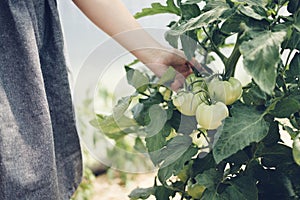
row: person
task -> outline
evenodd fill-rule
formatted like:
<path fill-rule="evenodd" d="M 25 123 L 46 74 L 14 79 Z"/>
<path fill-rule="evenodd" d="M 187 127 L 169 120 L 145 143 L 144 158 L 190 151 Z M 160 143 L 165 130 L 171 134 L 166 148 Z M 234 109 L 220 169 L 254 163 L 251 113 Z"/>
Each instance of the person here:
<path fill-rule="evenodd" d="M 0 22 L 1 26 L 0 33 L 0 71 L 0 200 L 24 199 L 33 200 L 64 200 L 70 198 L 81 181 L 82 167 L 80 144 L 76 129 L 65 55 L 65 49 L 56 0 L 26 0 L 22 1 L 14 0 L 0 0 Z M 185 77 L 192 72 L 189 62 L 179 50 L 171 50 L 162 46 L 144 31 L 120 0 L 73 0 L 79 9 L 97 26 L 126 48 L 137 58 L 147 65 L 157 76 L 161 76 L 171 65 L 179 72 L 171 86 L 175 91 L 181 87 Z M 135 32 L 124 37 L 120 36 L 123 31 Z"/>

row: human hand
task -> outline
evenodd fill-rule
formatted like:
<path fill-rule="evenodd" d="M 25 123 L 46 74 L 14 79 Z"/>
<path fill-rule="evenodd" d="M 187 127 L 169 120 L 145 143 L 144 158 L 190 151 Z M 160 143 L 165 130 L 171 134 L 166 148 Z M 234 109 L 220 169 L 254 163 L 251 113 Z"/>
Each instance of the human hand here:
<path fill-rule="evenodd" d="M 169 67 L 173 67 L 176 71 L 176 75 L 174 80 L 171 84 L 170 86 L 172 90 L 176 91 L 183 87 L 185 80 L 186 77 L 192 73 L 193 73 L 193 68 L 197 70 L 199 73 L 207 71 L 195 60 L 197 59 L 193 59 L 190 61 L 187 60 L 183 52 L 179 50 L 175 49 L 153 49 L 147 51 L 152 51 L 147 53 L 149 57 L 148 56 L 147 62 L 143 62 L 148 66 L 148 68 L 152 70 L 156 76 L 160 77 L 166 72 Z"/>

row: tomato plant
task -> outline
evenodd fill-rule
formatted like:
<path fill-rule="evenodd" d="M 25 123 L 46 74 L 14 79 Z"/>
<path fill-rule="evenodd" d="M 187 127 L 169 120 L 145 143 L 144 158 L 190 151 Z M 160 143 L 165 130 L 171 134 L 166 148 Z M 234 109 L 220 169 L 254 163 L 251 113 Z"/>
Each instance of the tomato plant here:
<path fill-rule="evenodd" d="M 296 0 L 166 0 L 166 4 L 156 3 L 136 14 L 137 18 L 156 14 L 167 13 L 177 15 L 178 19 L 168 23 L 169 30 L 165 35 L 167 41 L 175 48 L 182 48 L 188 59 L 202 55 L 200 62 L 203 66 L 213 69 L 214 60 L 219 60 L 222 70 L 204 74 L 197 72 L 188 79 L 183 91 L 200 95 L 204 105 L 213 108 L 221 102 L 228 104 L 220 109 L 197 116 L 186 116 L 171 99 L 178 94 L 167 89 L 165 84 L 174 78 L 172 68 L 161 79 L 150 77 L 134 68 L 126 67 L 128 82 L 137 90 L 131 96 L 121 99 L 116 106 L 112 115 L 97 119 L 99 123 L 111 126 L 118 134 L 118 138 L 128 134 L 136 134 L 142 150 L 147 152 L 153 164 L 158 170 L 153 186 L 146 188 L 137 188 L 128 196 L 132 199 L 146 199 L 152 195 L 159 200 L 169 199 L 179 195 L 183 199 L 223 200 L 258 199 L 300 199 L 299 135 L 300 117 L 300 2 Z M 251 79 L 242 86 L 237 81 L 241 67 Z M 188 176 L 181 179 L 176 176 L 185 168 L 185 165 L 192 161 Z M 210 85 L 210 80 L 222 74 L 215 87 Z M 203 144 L 194 138 L 198 133 L 206 139 Z M 201 186 L 195 194 L 188 189 L 193 185 Z M 222 126 L 206 126 L 210 121 L 219 124 L 221 119 Z M 162 91 L 168 91 L 167 99 Z M 125 115 L 125 111 L 130 111 L 131 115 Z M 213 116 L 220 116 L 215 120 L 211 120 Z M 146 138 L 140 138 L 142 131 Z M 295 141 L 292 146 L 288 141 Z M 199 114 L 202 109 L 200 103 Z M 228 109 L 228 116 L 224 108 Z"/>

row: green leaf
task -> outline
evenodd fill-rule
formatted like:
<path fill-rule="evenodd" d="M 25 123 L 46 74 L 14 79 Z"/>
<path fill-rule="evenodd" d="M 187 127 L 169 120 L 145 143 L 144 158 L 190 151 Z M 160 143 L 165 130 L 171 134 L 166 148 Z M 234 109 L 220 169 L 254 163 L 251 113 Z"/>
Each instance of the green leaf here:
<path fill-rule="evenodd" d="M 106 116 L 98 114 L 96 119 L 95 119 L 90 122 L 94 127 L 98 129 L 107 136 L 112 139 L 116 139 L 116 140 L 121 138 L 128 134 L 130 131 L 131 133 L 136 130 L 137 126 L 136 121 L 132 119 L 125 116 L 119 117 L 116 121 L 116 118 L 112 115 Z"/>
<path fill-rule="evenodd" d="M 156 189 L 155 192 L 155 194 L 156 200 L 162 200 L 171 199 L 169 198 L 170 196 L 173 197 L 175 196 L 175 191 L 171 189 L 167 188 L 163 186 L 158 186 L 154 189 Z"/>
<path fill-rule="evenodd" d="M 163 183 L 174 174 L 178 174 L 181 169 L 183 168 L 184 164 L 192 158 L 198 151 L 198 149 L 192 146 L 191 145 L 192 142 L 190 137 L 188 136 L 181 136 L 179 135 L 170 140 L 167 145 L 163 150 L 160 156 L 164 160 L 158 172 L 158 176 L 159 180 Z"/>
<path fill-rule="evenodd" d="M 242 96 L 243 102 L 247 105 L 253 106 L 258 105 L 264 105 L 266 102 L 267 98 L 267 94 L 260 89 L 256 84 L 252 82 L 248 86 L 250 87 L 245 87 L 247 88 L 243 90 Z"/>
<path fill-rule="evenodd" d="M 254 200 L 258 199 L 258 191 L 256 185 L 256 180 L 251 177 L 246 176 L 242 176 L 240 177 L 234 178 L 228 182 L 225 182 L 230 184 L 221 195 L 224 199 L 233 200 Z"/>
<path fill-rule="evenodd" d="M 180 38 L 183 50 L 188 60 L 193 60 L 191 59 L 195 56 L 195 52 L 197 48 L 197 36 L 195 32 L 193 31 L 188 31 L 181 35 L 180 34 Z"/>
<path fill-rule="evenodd" d="M 289 118 L 292 114 L 300 111 L 300 104 L 299 100 L 296 99 L 291 96 L 289 96 L 284 98 L 283 98 L 279 101 L 276 104 L 274 110 L 273 110 L 269 113 L 271 114 L 275 117 L 280 118 Z"/>
<path fill-rule="evenodd" d="M 169 121 L 172 127 L 179 133 L 186 134 L 190 134 L 195 130 L 197 129 L 197 122 L 195 116 L 188 116 L 181 114 L 178 110 L 174 110 L 173 113 L 172 117 Z"/>
<path fill-rule="evenodd" d="M 169 67 L 167 70 L 161 77 L 158 81 L 157 84 L 159 85 L 163 85 L 167 86 L 172 82 L 173 82 L 174 79 L 176 75 L 176 71 L 173 67 Z"/>
<path fill-rule="evenodd" d="M 184 4 L 182 5 L 189 4 L 196 4 L 201 2 L 202 1 L 204 0 L 187 0 L 181 4 Z"/>
<path fill-rule="evenodd" d="M 162 129 L 160 132 L 154 135 L 145 138 L 146 144 L 147 149 L 151 159 L 154 165 L 156 165 L 156 166 L 162 162 L 163 158 L 161 157 L 162 151 L 164 147 L 166 144 L 166 139 L 164 135 L 165 129 Z M 166 131 L 170 131 L 170 128 L 169 130 Z"/>
<path fill-rule="evenodd" d="M 166 110 L 162 109 L 158 104 L 153 104 L 148 110 L 148 114 L 150 119 L 150 123 L 145 127 L 145 131 L 147 132 L 147 136 L 150 137 L 154 135 L 159 133 L 164 127 L 166 122 L 167 122 L 167 114 Z"/>
<path fill-rule="evenodd" d="M 155 188 L 153 187 L 149 187 L 151 188 L 137 188 L 132 191 L 131 192 L 128 196 L 131 200 L 146 199 L 148 199 L 150 196 L 155 194 Z"/>
<path fill-rule="evenodd" d="M 132 100 L 132 96 L 128 96 L 126 97 L 122 97 L 113 108 L 113 115 L 116 120 L 117 120 L 122 117 L 127 110 Z"/>
<path fill-rule="evenodd" d="M 259 146 L 259 147 L 255 153 L 254 157 L 259 158 L 261 158 L 262 165 L 266 166 L 267 167 L 277 167 L 280 165 L 293 163 L 292 150 L 291 148 L 285 145 L 281 144 L 278 143 L 278 144 L 271 146 L 262 146 L 264 145 Z"/>
<path fill-rule="evenodd" d="M 195 175 L 200 174 L 207 170 L 209 170 L 211 168 L 215 168 L 216 166 L 215 160 L 214 160 L 212 152 L 209 152 L 205 157 L 201 158 L 197 157 L 194 161 L 192 167 L 192 176 L 197 176 Z"/>
<path fill-rule="evenodd" d="M 134 87 L 134 88 L 140 92 L 144 92 L 147 88 L 150 80 L 149 79 L 149 78 L 138 70 L 131 68 L 127 66 L 125 66 L 127 79 L 128 83 Z"/>
<path fill-rule="evenodd" d="M 243 61 L 245 69 L 248 73 L 248 74 L 252 76 L 254 80 L 259 86 L 263 91 L 271 95 L 275 87 L 277 68 L 277 66 L 280 61 L 279 47 L 285 36 L 285 32 L 275 32 L 265 31 L 256 37 L 248 41 L 243 42 L 240 46 L 240 51 L 243 56 Z"/>
<path fill-rule="evenodd" d="M 161 155 L 164 160 L 164 161 L 161 166 L 161 168 L 162 168 L 174 163 L 176 161 L 189 149 L 192 143 L 192 139 L 188 136 L 184 136 L 178 135 L 170 140 L 167 145 L 165 149 L 163 150 L 162 155 Z"/>
<path fill-rule="evenodd" d="M 298 80 L 300 79 L 300 54 L 298 51 L 294 56 L 290 64 L 289 68 L 290 69 L 286 71 L 286 81 L 290 83 L 294 83 Z"/>
<path fill-rule="evenodd" d="M 259 13 L 259 10 L 257 10 L 257 7 L 253 6 L 239 6 L 239 11 L 243 14 L 251 18 L 258 20 L 262 20 L 267 18 L 267 15 L 264 13 Z"/>
<path fill-rule="evenodd" d="M 253 5 L 257 5 L 263 7 L 264 7 L 268 4 L 268 0 L 233 0 L 233 2 L 238 2 L 244 4 Z"/>
<path fill-rule="evenodd" d="M 183 4 L 179 7 L 181 8 L 182 16 L 182 20 L 188 20 L 195 17 L 199 16 L 201 12 L 197 4 Z"/>
<path fill-rule="evenodd" d="M 145 145 L 141 139 L 142 138 L 138 137 L 135 139 L 134 148 L 134 149 L 138 151 L 139 152 L 143 153 L 147 153 L 147 149 Z"/>
<path fill-rule="evenodd" d="M 246 16 L 240 14 L 236 12 L 234 12 L 231 16 L 227 18 L 221 26 L 221 32 L 228 34 L 237 33 L 241 31 L 241 25 L 240 27 L 241 22 L 246 21 Z"/>
<path fill-rule="evenodd" d="M 169 13 L 179 15 L 181 14 L 180 10 L 175 4 L 173 0 L 167 0 L 167 5 L 165 6 L 159 3 L 155 3 L 157 2 L 151 4 L 151 8 L 143 8 L 141 12 L 138 12 L 133 16 L 138 19 L 142 17 L 149 16 L 157 14 Z"/>
<path fill-rule="evenodd" d="M 196 183 L 204 186 L 210 190 L 216 190 L 216 188 L 219 182 L 221 182 L 222 177 L 222 172 L 219 171 L 214 168 L 207 170 L 202 173 L 197 175 L 195 178 Z"/>
<path fill-rule="evenodd" d="M 254 108 L 239 104 L 235 104 L 231 110 L 231 117 L 226 118 L 225 121 L 224 126 L 219 129 L 217 133 L 218 137 L 214 144 L 213 150 L 213 154 L 215 159 L 218 164 L 224 159 L 243 149 L 249 145 L 253 142 L 258 142 L 262 140 L 266 136 L 268 132 L 268 125 L 263 118 L 262 113 L 258 111 Z"/>
<path fill-rule="evenodd" d="M 170 31 L 166 31 L 164 36 L 166 41 L 172 46 L 172 47 L 177 49 L 178 47 L 178 45 L 179 35 L 175 35 L 171 34 L 171 33 Z"/>
<path fill-rule="evenodd" d="M 201 200 L 225 200 L 221 195 L 217 193 L 218 192 L 214 190 L 210 190 L 206 189 L 202 195 Z"/>
<path fill-rule="evenodd" d="M 222 17 L 223 14 L 231 8 L 225 3 L 226 4 L 222 3 L 224 1 L 221 1 L 221 4 L 220 4 L 211 10 L 207 10 L 209 11 L 203 13 L 197 17 L 191 19 L 185 23 L 172 29 L 170 32 L 170 34 L 176 35 L 180 35 L 188 31 L 194 30 L 208 25 L 209 24 L 218 20 L 226 19 Z"/>

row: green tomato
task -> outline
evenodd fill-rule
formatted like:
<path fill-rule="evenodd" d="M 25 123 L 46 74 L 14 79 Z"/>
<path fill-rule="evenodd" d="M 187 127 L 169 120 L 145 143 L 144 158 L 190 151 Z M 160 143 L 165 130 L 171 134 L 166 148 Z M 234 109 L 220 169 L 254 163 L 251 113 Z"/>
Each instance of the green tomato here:
<path fill-rule="evenodd" d="M 194 116 L 196 112 L 197 107 L 202 101 L 200 97 L 195 95 L 191 92 L 181 92 L 173 99 L 173 103 L 176 108 L 183 114 L 189 116 Z"/>
<path fill-rule="evenodd" d="M 202 103 L 197 107 L 196 114 L 196 119 L 198 123 L 201 127 L 206 129 L 208 130 L 212 130 L 216 129 L 221 125 L 223 120 L 230 115 L 227 107 L 224 103 L 220 102 L 215 103 L 217 104 L 208 105 L 204 103 Z"/>
<path fill-rule="evenodd" d="M 186 182 L 188 180 L 189 176 L 189 172 L 192 166 L 193 162 L 191 159 L 187 164 L 185 164 L 181 171 L 177 174 L 177 176 L 182 182 Z"/>
<path fill-rule="evenodd" d="M 300 134 L 298 134 L 295 138 L 293 142 L 293 149 L 292 153 L 293 151 L 293 156 L 296 163 L 300 166 Z"/>
<path fill-rule="evenodd" d="M 190 75 L 186 78 L 186 82 L 189 87 L 190 88 L 192 92 L 197 93 L 200 91 L 201 91 L 205 89 L 205 85 L 206 85 L 203 79 L 199 77 L 197 77 L 194 73 Z"/>
<path fill-rule="evenodd" d="M 189 196 L 190 195 L 193 199 L 200 199 L 203 193 L 206 188 L 205 186 L 198 184 L 193 184 L 189 181 L 187 188 L 187 192 Z"/>
<path fill-rule="evenodd" d="M 214 78 L 208 85 L 208 90 L 212 99 L 216 101 L 220 101 L 226 104 L 226 105 L 230 105 L 234 103 L 235 101 L 239 99 L 242 93 L 242 86 L 239 80 L 233 77 L 230 77 L 228 81 L 222 81 L 217 78 Z"/>

